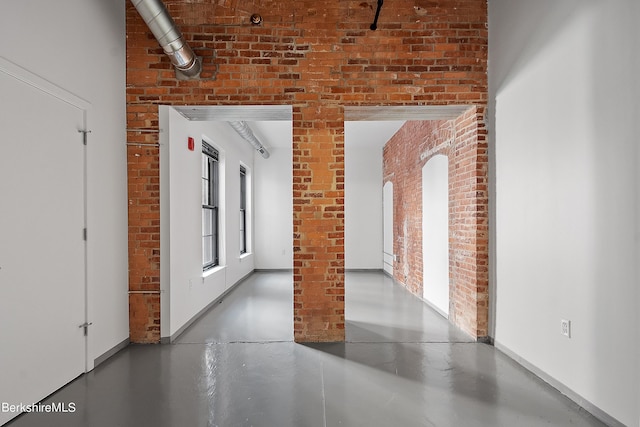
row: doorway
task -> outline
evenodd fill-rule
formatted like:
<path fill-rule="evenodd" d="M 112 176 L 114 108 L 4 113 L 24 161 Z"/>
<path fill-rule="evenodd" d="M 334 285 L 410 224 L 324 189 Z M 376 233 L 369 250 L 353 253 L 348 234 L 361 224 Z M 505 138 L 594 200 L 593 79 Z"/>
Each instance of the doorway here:
<path fill-rule="evenodd" d="M 393 233 L 393 248 L 390 252 L 380 241 L 380 253 L 394 265 L 392 269 L 380 258 L 380 269 L 392 272 L 394 280 L 407 288 L 410 292 L 426 301 L 448 318 L 450 322 L 474 337 L 483 337 L 487 335 L 488 303 L 488 276 L 486 262 L 488 247 L 486 237 L 488 200 L 486 196 L 487 175 L 486 136 L 482 121 L 482 110 L 470 105 L 450 105 L 446 106 L 374 106 L 345 107 L 345 123 L 346 173 L 349 177 L 349 147 L 348 122 L 363 122 L 376 123 L 395 120 L 407 121 L 383 147 L 383 178 L 379 182 L 380 200 L 386 193 L 388 202 L 379 201 L 379 212 L 393 212 L 393 227 L 385 227 L 380 217 L 379 235 Z M 345 194 L 346 236 L 350 233 L 349 223 L 357 224 L 358 220 L 349 218 L 349 192 Z M 350 245 L 346 237 L 345 260 L 348 271 L 350 263 Z M 427 205 L 428 212 L 433 218 L 423 218 L 423 203 Z M 422 186 L 436 185 L 423 194 Z M 369 244 L 370 239 L 359 242 L 360 246 Z M 423 230 L 423 223 L 431 223 Z"/>
<path fill-rule="evenodd" d="M 393 183 L 389 181 L 383 185 L 383 265 L 383 271 L 392 277 L 393 277 L 394 250 L 393 245 Z"/>
<path fill-rule="evenodd" d="M 449 204 L 448 156 L 443 155 L 436 155 L 429 159 L 422 169 L 422 227 L 423 269 L 423 298 L 431 304 L 447 318 L 449 311 Z"/>
<path fill-rule="evenodd" d="M 86 317 L 85 242 L 84 238 L 85 216 L 85 150 L 80 130 L 84 130 L 86 110 L 69 102 L 73 96 L 23 70 L 16 74 L 4 72 L 0 66 L 0 89 L 5 107 L 0 115 L 0 126 L 4 141 L 0 146 L 0 193 L 2 197 L 2 220 L 0 224 L 0 236 L 7 242 L 21 242 L 13 246 L 0 245 L 0 321 L 4 346 L 0 354 L 0 394 L 8 404 L 37 402 L 86 371 L 87 355 L 85 328 Z M 2 412 L 0 416 L 0 425 L 19 414 Z"/>

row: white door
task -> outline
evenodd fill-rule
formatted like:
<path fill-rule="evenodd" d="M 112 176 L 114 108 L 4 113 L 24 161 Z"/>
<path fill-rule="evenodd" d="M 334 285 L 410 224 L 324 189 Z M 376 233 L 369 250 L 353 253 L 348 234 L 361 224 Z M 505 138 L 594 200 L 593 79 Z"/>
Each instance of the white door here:
<path fill-rule="evenodd" d="M 37 402 L 84 372 L 86 357 L 84 329 L 79 326 L 85 322 L 85 244 L 83 236 L 84 220 L 84 147 L 79 129 L 83 129 L 84 111 L 44 91 L 0 71 L 0 402 L 29 404 Z M 0 425 L 19 414 L 0 412 Z"/>
<path fill-rule="evenodd" d="M 393 265 L 395 257 L 394 254 L 393 240 L 394 236 L 393 231 L 393 183 L 389 181 L 383 185 L 383 267 L 384 271 L 393 277 Z"/>
<path fill-rule="evenodd" d="M 423 298 L 431 303 L 447 317 L 449 310 L 449 220 L 448 159 L 445 155 L 436 155 L 427 161 L 422 170 L 422 188 L 423 216 L 422 220 L 423 240 Z"/>

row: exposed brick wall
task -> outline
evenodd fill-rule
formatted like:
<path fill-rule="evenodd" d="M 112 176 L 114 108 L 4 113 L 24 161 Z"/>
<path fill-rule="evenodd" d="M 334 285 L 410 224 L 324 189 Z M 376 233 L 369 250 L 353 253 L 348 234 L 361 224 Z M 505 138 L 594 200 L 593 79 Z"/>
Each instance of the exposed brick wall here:
<path fill-rule="evenodd" d="M 455 120 L 456 134 L 454 161 L 454 171 L 450 173 L 452 188 L 456 189 L 453 204 L 452 228 L 453 232 L 450 254 L 453 254 L 453 295 L 454 305 L 450 320 L 472 335 L 482 339 L 488 337 L 488 315 L 489 311 L 488 274 L 488 161 L 486 130 L 477 112 L 474 108 Z"/>
<path fill-rule="evenodd" d="M 432 155 L 421 160 L 421 154 L 442 145 L 451 139 L 455 133 L 453 121 L 408 121 L 386 144 L 383 151 L 383 183 L 392 182 L 394 191 L 393 196 L 393 250 L 397 258 L 394 264 L 394 278 L 405 286 L 414 294 L 422 296 L 423 288 L 422 223 L 422 168 Z M 433 151 L 433 155 L 440 154 L 449 155 L 449 146 Z M 454 170 L 450 164 L 449 171 Z"/>
<path fill-rule="evenodd" d="M 421 297 L 423 292 L 422 217 L 422 169 L 429 159 L 438 154 L 447 155 L 449 166 L 449 260 L 450 292 L 449 319 L 459 327 L 475 337 L 485 337 L 488 333 L 488 270 L 487 259 L 488 249 L 487 228 L 488 224 L 487 171 L 488 162 L 484 129 L 474 107 L 454 120 L 424 121 L 408 121 L 384 147 L 384 182 L 392 181 L 394 190 L 394 253 L 398 256 L 394 264 L 394 278 L 415 294 Z"/>
<path fill-rule="evenodd" d="M 165 4 L 196 53 L 203 58 L 204 70 L 199 81 L 178 81 L 168 60 L 132 6 L 127 4 L 127 114 L 129 143 L 157 144 L 158 104 L 185 105 L 287 104 L 293 106 L 294 194 L 294 330 L 297 341 L 339 341 L 344 339 L 344 140 L 343 107 L 347 105 L 392 105 L 467 104 L 478 105 L 481 115 L 487 102 L 487 9 L 485 0 L 400 0 L 384 4 L 376 32 L 368 30 L 374 15 L 376 2 L 372 0 L 325 2 L 311 1 L 167 0 Z M 130 290 L 146 290 L 131 297 L 132 341 L 159 341 L 159 311 L 154 304 L 159 291 L 159 231 L 155 214 L 159 201 L 156 189 L 158 152 L 150 149 L 141 150 L 129 144 L 130 213 Z M 263 25 L 253 26 L 248 22 L 251 13 L 261 13 Z M 132 320 L 145 317 L 140 313 L 151 313 L 147 324 Z"/>
<path fill-rule="evenodd" d="M 130 340 L 134 342 L 158 342 L 160 335 L 160 228 L 159 198 L 160 194 L 159 173 L 159 151 L 157 146 L 142 146 L 128 145 L 128 185 L 129 207 L 128 213 L 129 233 L 129 296 Z M 130 135 L 127 140 L 131 143 L 139 142 L 147 144 L 145 135 Z"/>

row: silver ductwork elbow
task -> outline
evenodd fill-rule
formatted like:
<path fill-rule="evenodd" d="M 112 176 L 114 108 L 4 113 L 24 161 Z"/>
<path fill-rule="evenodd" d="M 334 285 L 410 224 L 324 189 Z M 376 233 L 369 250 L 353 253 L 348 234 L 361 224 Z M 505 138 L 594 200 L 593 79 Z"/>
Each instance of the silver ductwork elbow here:
<path fill-rule="evenodd" d="M 181 33 L 161 0 L 130 0 L 163 49 L 178 72 L 187 77 L 197 77 L 201 71 L 201 61 L 194 53 L 190 47 L 185 41 Z"/>
<path fill-rule="evenodd" d="M 251 144 L 265 159 L 269 158 L 270 154 L 267 150 L 262 144 L 256 137 L 253 133 L 249 126 L 243 121 L 230 121 L 229 124 L 240 136 Z"/>

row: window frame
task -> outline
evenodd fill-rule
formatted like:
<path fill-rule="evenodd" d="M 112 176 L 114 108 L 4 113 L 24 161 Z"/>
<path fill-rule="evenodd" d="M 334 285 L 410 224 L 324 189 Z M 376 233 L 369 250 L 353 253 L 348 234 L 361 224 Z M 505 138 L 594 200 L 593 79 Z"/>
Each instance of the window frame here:
<path fill-rule="evenodd" d="M 248 253 L 247 217 L 247 182 L 248 176 L 247 169 L 244 165 L 240 165 L 240 200 L 239 235 L 239 251 L 241 256 Z"/>
<path fill-rule="evenodd" d="M 206 271 L 219 265 L 220 261 L 219 232 L 220 172 L 220 152 L 204 141 L 202 141 L 202 247 L 202 259 L 203 271 Z M 207 249 L 210 249 L 212 256 L 210 261 L 205 261 L 205 256 Z M 205 224 L 207 215 L 204 212 L 211 212 L 211 223 Z M 211 226 L 211 233 L 205 234 L 207 225 Z M 206 238 L 211 238 L 210 246 L 207 248 Z"/>

